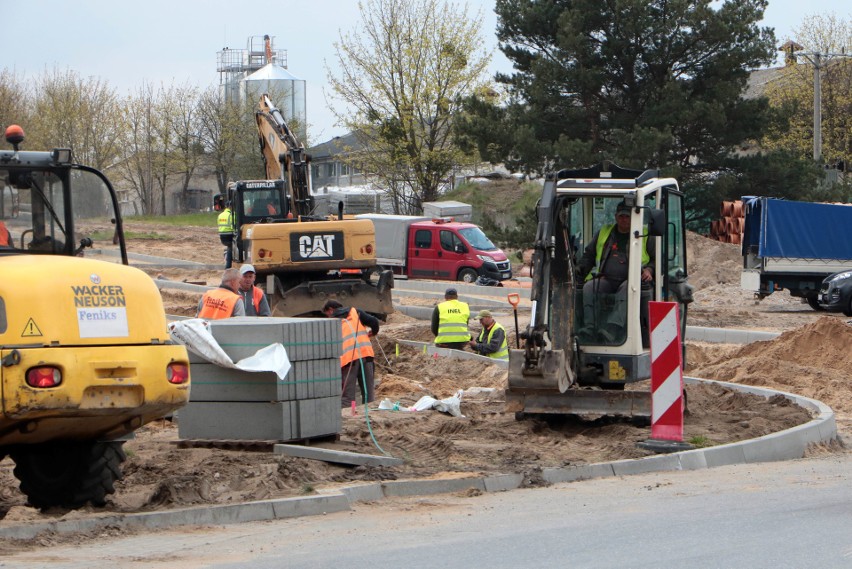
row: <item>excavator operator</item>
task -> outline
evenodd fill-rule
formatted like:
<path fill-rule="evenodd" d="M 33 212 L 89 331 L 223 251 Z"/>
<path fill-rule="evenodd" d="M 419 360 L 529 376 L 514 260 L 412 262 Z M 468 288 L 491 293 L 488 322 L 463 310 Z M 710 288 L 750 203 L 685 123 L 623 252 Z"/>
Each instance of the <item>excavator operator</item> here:
<path fill-rule="evenodd" d="M 586 247 L 578 265 L 579 276 L 585 280 L 582 291 L 583 303 L 583 326 L 579 332 L 581 342 L 585 338 L 590 341 L 598 332 L 607 343 L 613 343 L 624 332 L 626 325 L 626 306 L 630 244 L 630 207 L 621 201 L 616 208 L 615 223 L 602 226 Z M 643 238 L 641 281 L 648 284 L 653 280 L 654 268 L 654 247 L 647 248 L 647 238 Z M 614 307 L 604 318 L 605 322 L 597 322 L 595 316 L 596 309 L 600 303 L 601 295 L 614 295 Z"/>

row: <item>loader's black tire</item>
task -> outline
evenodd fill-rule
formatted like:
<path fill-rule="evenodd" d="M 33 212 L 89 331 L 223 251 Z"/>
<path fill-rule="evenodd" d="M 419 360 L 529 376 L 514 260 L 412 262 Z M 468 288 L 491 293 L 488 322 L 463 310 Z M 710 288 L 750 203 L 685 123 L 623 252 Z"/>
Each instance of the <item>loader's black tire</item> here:
<path fill-rule="evenodd" d="M 123 442 L 79 442 L 63 441 L 23 447 L 9 453 L 16 464 L 13 472 L 20 482 L 20 489 L 27 496 L 29 504 L 40 509 L 59 507 L 74 509 L 90 503 L 95 506 L 105 506 L 107 496 L 115 491 L 114 482 L 122 477 L 121 463 L 127 458 L 122 448 Z"/>

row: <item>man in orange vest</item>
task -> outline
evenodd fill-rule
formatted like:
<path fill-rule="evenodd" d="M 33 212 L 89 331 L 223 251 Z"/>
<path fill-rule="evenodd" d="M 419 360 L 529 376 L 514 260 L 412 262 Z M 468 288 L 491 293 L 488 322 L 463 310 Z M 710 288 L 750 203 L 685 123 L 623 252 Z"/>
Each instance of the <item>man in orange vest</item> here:
<path fill-rule="evenodd" d="M 243 264 L 239 270 L 241 276 L 238 293 L 242 296 L 244 303 L 246 316 L 271 316 L 271 312 L 267 298 L 263 290 L 254 285 L 256 273 L 252 264 Z"/>
<path fill-rule="evenodd" d="M 374 354 L 370 338 L 377 335 L 379 331 L 379 319 L 354 307 L 343 307 L 338 301 L 330 300 L 324 304 L 322 311 L 326 317 L 341 319 L 342 327 L 342 345 L 341 366 L 342 387 L 341 406 L 346 409 L 356 400 L 358 384 L 365 403 L 373 402 L 375 398 L 374 387 Z"/>
<path fill-rule="evenodd" d="M 3 221 L 0 221 L 0 248 L 9 248 L 13 247 L 13 242 L 12 237 L 10 232 Z"/>
<path fill-rule="evenodd" d="M 245 316 L 245 305 L 242 297 L 238 294 L 240 275 L 238 269 L 226 269 L 223 274 L 219 287 L 206 292 L 199 301 L 197 317 L 207 319 L 223 319 L 235 316 Z"/>

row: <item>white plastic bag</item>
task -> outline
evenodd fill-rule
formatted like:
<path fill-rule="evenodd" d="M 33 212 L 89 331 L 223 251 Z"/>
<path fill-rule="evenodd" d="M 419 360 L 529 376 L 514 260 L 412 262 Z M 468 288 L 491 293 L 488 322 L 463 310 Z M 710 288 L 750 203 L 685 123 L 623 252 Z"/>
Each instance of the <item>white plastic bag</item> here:
<path fill-rule="evenodd" d="M 271 344 L 259 350 L 253 355 L 234 363 L 217 342 L 209 330 L 209 322 L 203 319 L 196 318 L 172 322 L 168 324 L 169 333 L 173 340 L 185 346 L 190 350 L 207 360 L 219 366 L 253 372 L 273 371 L 282 382 L 291 368 L 289 358 L 283 345 L 279 343 Z"/>
<path fill-rule="evenodd" d="M 444 412 L 456 417 L 464 418 L 460 410 L 460 405 L 463 393 L 463 390 L 459 390 L 451 397 L 440 400 L 438 400 L 430 396 L 423 396 L 409 409 L 417 411 L 421 411 L 433 408 L 441 412 Z"/>

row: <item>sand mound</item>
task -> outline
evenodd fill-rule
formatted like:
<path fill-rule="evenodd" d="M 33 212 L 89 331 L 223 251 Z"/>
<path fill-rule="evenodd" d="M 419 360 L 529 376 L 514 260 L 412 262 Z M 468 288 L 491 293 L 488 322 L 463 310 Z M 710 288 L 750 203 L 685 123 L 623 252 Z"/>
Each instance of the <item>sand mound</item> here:
<path fill-rule="evenodd" d="M 718 363 L 698 362 L 690 369 L 690 373 L 699 377 L 768 387 L 794 393 L 822 401 L 836 411 L 846 413 L 852 412 L 852 352 L 849 348 L 852 343 L 852 327 L 840 319 L 824 316 L 814 322 L 783 334 L 774 340 L 753 343 L 738 349 Z"/>

